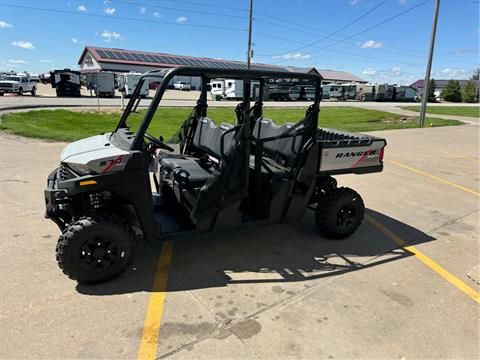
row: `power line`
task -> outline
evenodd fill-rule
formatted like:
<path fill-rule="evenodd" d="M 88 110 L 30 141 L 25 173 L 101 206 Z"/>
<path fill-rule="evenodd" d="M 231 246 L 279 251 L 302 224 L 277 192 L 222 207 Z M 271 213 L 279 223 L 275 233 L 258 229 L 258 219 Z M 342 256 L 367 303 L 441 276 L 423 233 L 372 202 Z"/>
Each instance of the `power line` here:
<path fill-rule="evenodd" d="M 155 9 L 161 9 L 177 11 L 194 13 L 208 15 L 224 17 L 233 18 L 246 19 L 249 17 L 245 16 L 226 14 L 215 12 L 211 12 L 199 10 L 191 9 L 179 8 L 163 6 L 153 5 L 150 3 L 133 2 L 117 0 L 110 0 L 113 2 L 121 4 L 136 6 L 142 6 Z"/>
<path fill-rule="evenodd" d="M 310 51 L 305 54 L 311 54 L 320 50 L 326 49 L 356 37 L 357 36 L 364 33 L 374 29 L 401 16 L 402 16 L 411 11 L 417 8 L 430 1 L 431 0 L 424 0 L 424 1 L 401 12 L 378 23 L 354 34 L 345 38 L 338 40 L 333 43 L 323 47 L 317 48 L 317 50 Z"/>
<path fill-rule="evenodd" d="M 224 26 L 206 25 L 200 24 L 180 23 L 165 21 L 149 19 L 141 18 L 137 18 L 117 16 L 104 15 L 100 14 L 82 13 L 73 11 L 45 8 L 8 4 L 0 3 L 0 6 L 7 7 L 38 11 L 57 13 L 74 15 L 79 16 L 83 16 L 101 18 L 106 18 L 112 20 L 120 20 L 137 22 L 146 23 L 146 22 L 151 23 L 180 26 L 185 27 L 189 27 L 209 29 L 225 30 L 236 31 L 240 31 L 244 32 L 247 30 L 243 28 L 226 27 Z"/>
<path fill-rule="evenodd" d="M 375 6 L 369 10 L 342 27 L 331 33 L 315 41 L 289 51 L 290 52 L 295 52 L 299 51 L 308 47 L 314 46 L 322 41 L 327 39 L 351 26 L 367 16 L 374 11 L 383 5 L 388 1 L 384 0 L 380 2 Z M 281 53 L 283 54 L 275 54 L 277 55 L 281 55 L 286 53 Z"/>

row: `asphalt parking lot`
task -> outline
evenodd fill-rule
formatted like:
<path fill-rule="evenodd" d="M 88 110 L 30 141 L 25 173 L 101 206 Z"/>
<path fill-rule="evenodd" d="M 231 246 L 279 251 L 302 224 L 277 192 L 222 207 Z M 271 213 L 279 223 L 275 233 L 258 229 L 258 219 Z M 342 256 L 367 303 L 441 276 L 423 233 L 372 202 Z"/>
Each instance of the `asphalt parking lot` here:
<path fill-rule="evenodd" d="M 2 195 L 0 222 L 3 237 L 0 246 L 0 268 L 2 280 L 0 359 L 59 359 L 70 358 L 123 359 L 143 358 L 198 359 L 246 359 L 445 358 L 476 359 L 480 358 L 479 327 L 479 134 L 478 124 L 453 127 L 384 131 L 379 134 L 388 140 L 384 173 L 338 177 L 339 185 L 355 188 L 364 199 L 369 214 L 358 232 L 348 240 L 337 242 L 324 240 L 318 234 L 311 214 L 307 213 L 300 223 L 192 238 L 172 244 L 140 244 L 136 260 L 127 273 L 106 285 L 80 286 L 66 278 L 58 268 L 55 259 L 55 247 L 59 231 L 53 223 L 42 218 L 44 209 L 43 190 L 47 174 L 58 164 L 58 156 L 64 144 L 25 139 L 0 134 L 0 189 Z"/>

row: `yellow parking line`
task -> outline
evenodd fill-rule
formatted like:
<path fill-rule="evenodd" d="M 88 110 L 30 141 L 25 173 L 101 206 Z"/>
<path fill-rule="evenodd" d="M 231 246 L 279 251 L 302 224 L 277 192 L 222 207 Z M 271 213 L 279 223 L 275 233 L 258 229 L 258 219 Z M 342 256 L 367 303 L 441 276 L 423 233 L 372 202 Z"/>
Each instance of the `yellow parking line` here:
<path fill-rule="evenodd" d="M 168 275 L 168 268 L 170 264 L 172 256 L 172 243 L 169 242 L 164 243 L 160 257 L 158 261 L 157 268 L 152 290 L 150 297 L 146 315 L 142 337 L 137 357 L 140 360 L 152 360 L 156 358 L 157 346 L 160 327 L 163 311 L 163 307 L 166 294 Z"/>
<path fill-rule="evenodd" d="M 403 168 L 413 172 L 430 178 L 437 181 L 464 191 L 475 195 L 480 196 L 480 192 L 462 186 L 451 182 L 442 178 L 436 176 L 421 170 L 416 169 L 398 162 L 397 161 L 389 160 L 389 162 Z"/>
<path fill-rule="evenodd" d="M 453 156 L 459 158 L 467 160 L 472 161 L 478 164 L 479 160 L 471 157 L 465 156 L 458 154 L 447 151 L 439 151 L 445 154 Z"/>
<path fill-rule="evenodd" d="M 442 277 L 447 281 L 478 303 L 480 303 L 480 293 L 466 284 L 437 263 L 422 252 L 413 246 L 404 246 L 406 242 L 386 227 L 368 215 L 364 216 L 371 224 L 394 242 L 406 250 L 414 255 L 423 263 Z"/>

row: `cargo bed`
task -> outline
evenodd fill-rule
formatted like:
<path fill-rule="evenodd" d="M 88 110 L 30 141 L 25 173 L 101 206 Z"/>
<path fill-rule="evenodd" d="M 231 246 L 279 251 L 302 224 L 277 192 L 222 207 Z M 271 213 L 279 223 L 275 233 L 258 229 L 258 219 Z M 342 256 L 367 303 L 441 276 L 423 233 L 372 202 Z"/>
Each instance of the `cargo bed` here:
<path fill-rule="evenodd" d="M 363 134 L 354 133 L 325 128 L 319 128 L 317 134 L 317 139 L 320 144 L 320 149 L 321 153 L 319 171 L 320 176 L 354 173 L 361 174 L 381 172 L 383 168 L 383 154 L 386 143 L 385 139 Z"/>

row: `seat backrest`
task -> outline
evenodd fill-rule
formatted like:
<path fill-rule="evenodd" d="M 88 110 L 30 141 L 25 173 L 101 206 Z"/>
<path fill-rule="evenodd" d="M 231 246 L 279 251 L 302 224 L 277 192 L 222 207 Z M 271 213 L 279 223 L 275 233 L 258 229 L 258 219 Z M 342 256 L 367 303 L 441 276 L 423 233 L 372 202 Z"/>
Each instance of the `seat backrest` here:
<path fill-rule="evenodd" d="M 270 141 L 263 143 L 263 150 L 275 160 L 281 160 L 286 164 L 292 166 L 302 145 L 302 134 L 297 135 Z M 271 119 L 262 118 L 255 121 L 255 125 L 252 134 L 255 139 L 263 139 L 278 136 L 284 133 L 294 125 L 293 123 L 286 123 L 281 126 L 276 125 Z M 300 129 L 304 126 L 302 125 L 297 129 Z"/>
<path fill-rule="evenodd" d="M 223 123 L 218 126 L 214 123 L 214 121 L 206 117 L 202 117 L 198 122 L 193 139 L 193 145 L 198 149 L 207 153 L 215 158 L 220 159 L 223 157 L 221 150 L 221 139 L 225 132 L 233 128 L 232 124 Z M 223 150 L 226 155 L 228 153 L 232 145 L 235 132 L 231 131 L 224 136 L 224 145 Z"/>

